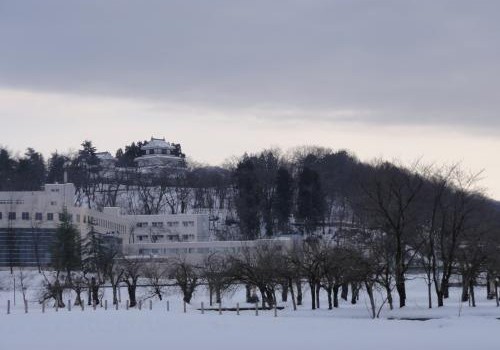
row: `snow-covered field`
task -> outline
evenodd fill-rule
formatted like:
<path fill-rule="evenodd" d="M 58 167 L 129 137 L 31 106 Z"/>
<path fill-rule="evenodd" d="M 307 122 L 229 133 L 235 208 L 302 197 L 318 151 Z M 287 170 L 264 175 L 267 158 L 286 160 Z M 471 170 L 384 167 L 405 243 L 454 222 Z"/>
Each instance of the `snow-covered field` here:
<path fill-rule="evenodd" d="M 16 306 L 12 306 L 11 315 L 6 314 L 7 299 L 13 300 L 12 277 L 2 272 L 2 290 L 0 294 L 0 349 L 59 349 L 64 346 L 76 350 L 93 348 L 100 349 L 140 349 L 144 347 L 194 349 L 265 349 L 269 348 L 288 349 L 325 349 L 329 348 L 356 349 L 467 349 L 483 347 L 494 349 L 499 349 L 500 309 L 495 307 L 495 302 L 487 300 L 483 289 L 477 290 L 478 307 L 474 308 L 459 303 L 459 289 L 453 289 L 453 295 L 444 308 L 428 310 L 424 281 L 418 278 L 408 282 L 408 307 L 402 310 L 384 310 L 379 320 L 370 320 L 364 293 L 356 306 L 342 301 L 341 308 L 331 311 L 326 309 L 327 304 L 324 300 L 320 310 L 310 311 L 308 295 L 305 295 L 305 305 L 295 312 L 290 304 L 283 304 L 284 310 L 279 311 L 276 319 L 273 311 L 260 311 L 257 318 L 254 311 L 244 311 L 239 317 L 233 312 L 224 312 L 221 316 L 215 311 L 206 312 L 203 316 L 198 309 L 202 300 L 208 305 L 207 293 L 201 288 L 184 315 L 180 294 L 171 290 L 164 301 L 153 300 L 153 310 L 149 311 L 149 301 L 144 301 L 142 310 L 125 310 L 126 293 L 124 287 L 121 294 L 124 301 L 118 311 L 110 306 L 108 310 L 87 308 L 83 311 L 74 307 L 71 312 L 47 307 L 44 314 L 36 300 L 37 286 L 33 278 L 29 296 L 29 313 L 25 315 L 21 292 L 16 294 Z M 244 294 L 241 290 L 223 300 L 224 306 L 235 306 L 238 301 L 243 306 Z M 432 318 L 427 321 L 390 320 L 390 318 Z M 109 289 L 105 295 L 105 299 L 112 300 Z M 165 306 L 169 299 L 170 311 Z M 145 295 L 146 291 L 142 290 L 138 295 Z"/>

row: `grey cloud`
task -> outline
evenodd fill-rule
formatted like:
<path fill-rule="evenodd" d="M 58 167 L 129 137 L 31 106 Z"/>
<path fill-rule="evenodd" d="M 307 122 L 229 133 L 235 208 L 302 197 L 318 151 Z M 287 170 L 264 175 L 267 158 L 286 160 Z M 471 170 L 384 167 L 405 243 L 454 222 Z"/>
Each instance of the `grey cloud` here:
<path fill-rule="evenodd" d="M 13 1 L 3 0 L 0 4 L 0 86 L 22 89 L 119 96 L 230 109 L 249 108 L 297 109 L 301 118 L 326 118 L 335 121 L 398 123 L 435 123 L 500 131 L 500 20 L 500 1 L 399 1 L 254 0 L 170 1 L 82 1 L 50 0 Z M 339 115 L 343 110 L 363 112 Z M 268 118 L 280 118 L 280 113 L 274 113 Z"/>

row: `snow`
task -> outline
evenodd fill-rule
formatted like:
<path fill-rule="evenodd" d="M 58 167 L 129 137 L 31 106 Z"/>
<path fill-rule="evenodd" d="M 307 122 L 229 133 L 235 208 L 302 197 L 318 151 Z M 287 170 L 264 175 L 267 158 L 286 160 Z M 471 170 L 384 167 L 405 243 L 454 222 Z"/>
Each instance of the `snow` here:
<path fill-rule="evenodd" d="M 273 311 L 260 311 L 257 318 L 254 311 L 244 311 L 239 317 L 233 312 L 224 312 L 221 316 L 215 311 L 206 311 L 204 315 L 197 309 L 202 301 L 208 306 L 208 298 L 205 291 L 200 290 L 184 315 L 180 294 L 172 290 L 161 303 L 157 298 L 153 304 L 153 310 L 149 311 L 149 300 L 144 300 L 142 310 L 125 310 L 123 302 L 118 312 L 111 307 L 107 310 L 98 307 L 95 311 L 88 307 L 83 310 L 73 307 L 71 312 L 61 309 L 57 312 L 49 306 L 43 314 L 36 300 L 36 276 L 31 279 L 29 314 L 24 313 L 21 293 L 16 294 L 17 303 L 10 315 L 6 315 L 6 301 L 13 297 L 13 290 L 9 288 L 11 276 L 1 273 L 4 291 L 0 291 L 0 349 L 57 349 L 68 348 L 75 350 L 94 348 L 101 349 L 139 349 L 145 347 L 179 347 L 185 349 L 265 349 L 269 348 L 290 349 L 325 349 L 334 347 L 348 349 L 446 349 L 497 348 L 500 311 L 493 301 L 486 300 L 484 289 L 477 289 L 478 308 L 471 308 L 458 302 L 459 289 L 453 289 L 452 297 L 444 308 L 428 310 L 425 295 L 425 284 L 420 278 L 408 282 L 408 308 L 384 311 L 380 320 L 370 320 L 364 293 L 356 306 L 342 301 L 341 308 L 331 311 L 325 309 L 326 302 L 322 301 L 322 310 L 310 311 L 308 295 L 304 297 L 305 305 L 294 312 L 290 304 L 283 304 L 284 308 L 275 319 Z M 223 302 L 223 306 L 235 306 L 238 301 L 243 305 L 244 290 L 239 290 L 233 295 L 227 296 Z M 389 318 L 426 317 L 433 319 L 427 321 L 388 320 Z M 124 287 L 121 294 L 124 302 L 126 296 Z M 110 291 L 106 291 L 105 298 L 111 298 Z M 170 312 L 166 308 L 166 299 L 170 304 Z M 147 290 L 143 290 L 138 294 L 144 296 Z"/>

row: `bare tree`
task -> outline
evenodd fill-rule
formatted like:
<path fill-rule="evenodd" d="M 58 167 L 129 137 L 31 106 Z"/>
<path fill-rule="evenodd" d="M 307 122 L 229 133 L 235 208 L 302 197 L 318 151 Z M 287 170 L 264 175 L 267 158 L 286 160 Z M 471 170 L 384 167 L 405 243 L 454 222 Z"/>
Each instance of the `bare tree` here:
<path fill-rule="evenodd" d="M 148 283 L 151 297 L 157 296 L 161 302 L 163 298 L 164 291 L 167 286 L 168 272 L 168 260 L 154 260 L 145 262 L 143 269 L 144 276 Z"/>
<path fill-rule="evenodd" d="M 193 296 L 194 292 L 200 283 L 200 272 L 198 267 L 188 262 L 185 257 L 178 257 L 170 260 L 170 270 L 169 274 L 175 281 L 175 285 L 180 288 L 183 294 L 183 301 L 189 304 Z"/>
<path fill-rule="evenodd" d="M 210 306 L 213 306 L 213 295 L 215 292 L 215 303 L 222 303 L 222 295 L 234 286 L 234 278 L 231 274 L 230 266 L 226 258 L 219 254 L 215 253 L 211 253 L 205 257 L 204 262 L 200 269 L 201 271 L 201 277 L 208 283 Z"/>
<path fill-rule="evenodd" d="M 130 302 L 130 307 L 136 307 L 137 303 L 136 293 L 138 280 L 142 273 L 143 262 L 137 259 L 122 258 L 120 261 L 120 264 L 123 271 L 122 277 L 122 281 L 126 284 Z"/>

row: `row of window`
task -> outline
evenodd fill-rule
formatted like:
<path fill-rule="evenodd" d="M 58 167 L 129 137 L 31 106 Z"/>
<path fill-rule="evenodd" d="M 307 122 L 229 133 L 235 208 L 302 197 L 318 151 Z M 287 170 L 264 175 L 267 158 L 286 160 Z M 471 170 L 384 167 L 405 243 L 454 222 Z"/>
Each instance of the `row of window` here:
<path fill-rule="evenodd" d="M 179 234 L 175 235 L 166 235 L 168 236 L 160 235 L 154 235 L 150 236 L 146 235 L 138 235 L 137 238 L 140 241 L 150 241 L 154 243 L 158 241 L 162 241 L 166 238 L 169 241 L 192 241 L 195 239 L 195 235 L 191 234 L 177 235 Z"/>
<path fill-rule="evenodd" d="M 147 155 L 162 154 L 167 155 L 171 154 L 170 151 L 171 150 L 163 149 L 150 149 L 152 150 L 147 150 L 146 153 Z"/>
<path fill-rule="evenodd" d="M 25 221 L 30 221 L 33 217 L 30 212 L 22 212 L 21 215 L 21 219 Z M 18 216 L 16 212 L 8 212 L 6 216 L 7 220 L 17 220 Z M 36 221 L 42 221 L 44 220 L 43 215 L 43 213 L 38 212 L 34 214 L 34 219 Z M 54 213 L 46 213 L 46 221 L 54 221 Z M 58 218 L 60 222 L 62 219 L 62 214 L 58 214 Z M 4 213 L 0 212 L 0 220 L 3 220 L 3 214 Z"/>
<path fill-rule="evenodd" d="M 4 204 L 11 205 L 13 204 L 20 205 L 24 204 L 24 200 L 13 200 L 9 199 L 11 200 L 0 200 L 0 204 Z"/>
<path fill-rule="evenodd" d="M 185 254 L 207 254 L 212 252 L 225 253 L 238 253 L 243 251 L 243 247 L 233 247 L 221 248 L 217 247 L 215 248 L 151 248 L 153 249 L 143 248 L 139 249 L 139 255 L 164 255 L 184 253 Z"/>
<path fill-rule="evenodd" d="M 157 228 L 159 228 L 164 227 L 165 222 L 151 222 L 151 226 Z M 194 221 L 183 221 L 182 224 L 185 227 L 194 227 L 195 223 Z M 173 222 L 168 222 L 166 223 L 168 227 L 179 227 L 180 223 L 177 221 L 171 221 Z M 136 226 L 141 228 L 150 226 L 148 222 L 137 222 Z"/>

